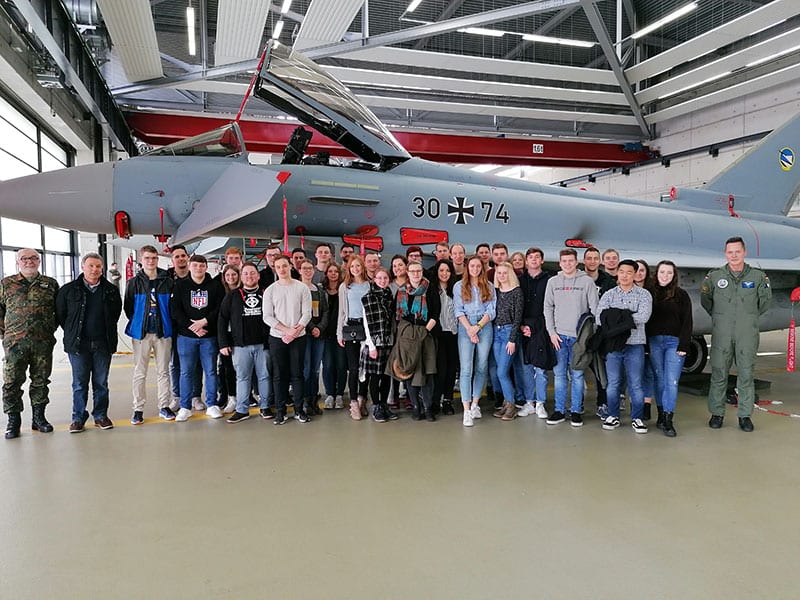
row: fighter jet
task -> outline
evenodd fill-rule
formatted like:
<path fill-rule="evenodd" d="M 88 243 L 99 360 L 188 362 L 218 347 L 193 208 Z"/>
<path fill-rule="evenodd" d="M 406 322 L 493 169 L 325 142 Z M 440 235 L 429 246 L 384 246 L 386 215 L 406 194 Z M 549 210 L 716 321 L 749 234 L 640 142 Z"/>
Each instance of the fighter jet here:
<path fill-rule="evenodd" d="M 511 249 L 544 248 L 546 258 L 555 262 L 561 247 L 616 248 L 624 259 L 672 260 L 680 267 L 683 287 L 693 293 L 696 341 L 686 363 L 688 370 L 702 370 L 708 350 L 702 334 L 710 332 L 710 320 L 700 307 L 697 291 L 704 272 L 723 263 L 724 240 L 741 235 L 748 247 L 748 262 L 769 272 L 774 292 L 773 308 L 762 317 L 761 330 L 782 329 L 789 324 L 789 292 L 800 283 L 800 223 L 786 216 L 800 189 L 800 168 L 795 168 L 795 145 L 800 139 L 800 116 L 774 132 L 701 189 L 673 189 L 668 202 L 634 200 L 482 174 L 411 157 L 382 123 L 342 84 L 298 52 L 279 45 L 272 48 L 257 78 L 254 94 L 345 147 L 357 158 L 346 164 L 332 164 L 326 155 L 305 156 L 312 132 L 298 126 L 279 165 L 251 166 L 238 124 L 233 124 L 129 160 L 66 169 L 0 183 L 2 215 L 76 230 L 115 233 L 121 236 L 152 234 L 176 244 L 211 236 L 275 238 L 303 235 L 310 240 L 356 243 L 362 250 L 393 252 L 406 246 L 461 241 L 469 251 L 479 242 L 504 241 Z"/>

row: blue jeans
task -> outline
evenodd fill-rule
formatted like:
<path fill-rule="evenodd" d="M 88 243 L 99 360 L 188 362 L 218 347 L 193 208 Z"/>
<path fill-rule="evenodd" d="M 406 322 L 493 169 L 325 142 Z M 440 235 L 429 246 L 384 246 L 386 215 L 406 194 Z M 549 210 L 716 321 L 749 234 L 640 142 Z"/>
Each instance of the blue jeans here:
<path fill-rule="evenodd" d="M 249 413 L 249 406 L 250 394 L 253 382 L 252 373 L 255 368 L 259 399 L 259 405 L 261 409 L 267 409 L 271 386 L 269 367 L 269 353 L 263 344 L 250 345 L 232 348 L 232 360 L 236 374 L 236 412 L 244 414 Z"/>
<path fill-rule="evenodd" d="M 169 372 L 171 381 L 172 391 L 172 395 L 175 399 L 180 397 L 180 378 L 181 374 L 180 359 L 176 342 L 171 345 L 171 359 Z M 192 398 L 200 397 L 202 389 L 202 366 L 198 363 L 193 375 L 194 379 L 193 383 Z"/>
<path fill-rule="evenodd" d="M 492 349 L 493 329 L 489 326 L 484 326 L 478 333 L 478 344 L 473 344 L 463 326 L 459 321 L 458 330 L 458 347 L 460 364 L 459 383 L 462 402 L 468 403 L 481 397 L 486 381 L 489 357 Z"/>
<path fill-rule="evenodd" d="M 520 371 L 521 375 L 519 380 L 522 383 L 517 385 L 517 389 L 521 389 L 523 399 L 527 402 L 545 402 L 548 382 L 548 378 L 547 371 L 529 364 L 525 364 L 523 356 L 524 352 L 518 349 L 515 355 L 515 367 L 520 370 L 515 370 L 515 378 Z"/>
<path fill-rule="evenodd" d="M 181 366 L 180 389 L 180 404 L 181 408 L 191 409 L 195 383 L 195 372 L 198 362 L 202 367 L 205 378 L 205 401 L 207 408 L 217 404 L 218 381 L 216 369 L 216 358 L 219 350 L 216 337 L 191 338 L 183 335 L 177 335 L 177 343 Z"/>
<path fill-rule="evenodd" d="M 631 419 L 641 419 L 642 415 L 644 395 L 642 385 L 644 365 L 644 344 L 626 345 L 623 351 L 608 353 L 606 357 L 606 368 L 608 380 L 607 392 L 608 404 L 608 411 L 610 416 L 619 417 L 620 393 L 624 381 L 627 381 L 627 387 L 631 400 Z"/>
<path fill-rule="evenodd" d="M 304 380 L 305 398 L 316 399 L 319 387 L 319 371 L 324 349 L 325 340 L 321 338 L 315 338 L 309 334 L 307 334 L 303 374 Z"/>
<path fill-rule="evenodd" d="M 72 370 L 72 385 L 73 399 L 72 422 L 84 422 L 88 416 L 86 409 L 88 398 L 89 381 L 91 377 L 93 404 L 92 416 L 96 420 L 107 416 L 109 400 L 108 377 L 112 355 L 107 350 L 103 349 L 68 354 Z"/>
<path fill-rule="evenodd" d="M 322 377 L 326 395 L 335 396 L 343 396 L 347 382 L 347 359 L 345 351 L 338 343 L 336 337 L 324 339 L 324 343 Z"/>
<path fill-rule="evenodd" d="M 525 367 L 523 356 L 524 352 L 522 344 L 524 339 L 521 334 L 518 334 L 517 341 L 516 351 L 513 357 L 512 368 L 515 387 L 515 392 L 514 401 L 518 403 L 524 402 L 526 398 L 524 393 Z"/>
<path fill-rule="evenodd" d="M 508 325 L 494 326 L 493 339 L 493 353 L 496 365 L 496 374 L 501 386 L 504 398 L 508 402 L 514 402 L 515 389 L 511 377 L 511 369 L 515 354 L 508 355 L 506 347 L 509 337 L 512 331 L 513 325 Z"/>
<path fill-rule="evenodd" d="M 680 378 L 685 357 L 677 354 L 679 338 L 674 336 L 659 335 L 649 338 L 650 358 L 655 376 L 655 396 L 657 405 L 662 407 L 665 412 L 675 412 L 678 392 L 678 383 Z"/>
<path fill-rule="evenodd" d="M 573 370 L 568 368 L 572 357 L 572 348 L 576 341 L 575 337 L 560 335 L 561 340 L 560 347 L 557 351 L 557 363 L 554 368 L 555 410 L 564 414 L 566 407 L 568 379 L 567 372 L 569 370 L 571 382 L 571 412 L 580 412 L 582 404 L 584 385 L 584 374 L 582 370 Z"/>

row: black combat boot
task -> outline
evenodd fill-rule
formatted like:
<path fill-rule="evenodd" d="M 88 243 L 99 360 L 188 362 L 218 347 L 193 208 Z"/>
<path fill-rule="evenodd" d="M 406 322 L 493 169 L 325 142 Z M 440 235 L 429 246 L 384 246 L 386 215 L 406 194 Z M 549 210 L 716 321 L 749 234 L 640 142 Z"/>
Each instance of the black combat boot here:
<path fill-rule="evenodd" d="M 662 431 L 664 427 L 664 423 L 665 413 L 662 406 L 657 406 L 657 418 L 656 427 Z"/>
<path fill-rule="evenodd" d="M 49 433 L 53 431 L 53 426 L 46 420 L 45 413 L 46 404 L 42 404 L 38 405 L 34 405 L 32 408 L 33 413 L 31 429 L 43 433 Z"/>
<path fill-rule="evenodd" d="M 664 421 L 662 429 L 664 434 L 668 437 L 676 437 L 677 433 L 673 425 L 673 419 L 674 413 L 670 412 L 664 412 Z"/>
<path fill-rule="evenodd" d="M 8 422 L 7 427 L 5 431 L 5 439 L 12 439 L 20 437 L 21 421 L 21 416 L 19 412 L 8 413 Z"/>
<path fill-rule="evenodd" d="M 643 406 L 643 420 L 648 421 L 651 419 L 651 403 L 644 403 Z"/>

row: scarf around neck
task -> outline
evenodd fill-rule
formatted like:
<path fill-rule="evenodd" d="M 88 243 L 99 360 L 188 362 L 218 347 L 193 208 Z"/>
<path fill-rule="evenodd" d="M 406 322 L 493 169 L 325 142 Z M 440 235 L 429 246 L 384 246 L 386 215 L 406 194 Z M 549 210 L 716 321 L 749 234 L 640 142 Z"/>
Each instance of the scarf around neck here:
<path fill-rule="evenodd" d="M 397 296 L 397 301 L 398 317 L 402 319 L 411 316 L 420 321 L 428 322 L 428 311 L 426 295 L 429 283 L 424 277 L 422 281 L 416 289 L 412 289 L 410 283 L 398 289 Z M 409 298 L 413 299 L 409 307 Z"/>

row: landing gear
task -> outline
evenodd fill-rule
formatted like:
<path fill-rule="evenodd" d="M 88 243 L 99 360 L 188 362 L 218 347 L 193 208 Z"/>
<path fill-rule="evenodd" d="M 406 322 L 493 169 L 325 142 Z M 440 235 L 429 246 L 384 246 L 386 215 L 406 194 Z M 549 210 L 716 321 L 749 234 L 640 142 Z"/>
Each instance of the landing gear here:
<path fill-rule="evenodd" d="M 708 346 L 703 336 L 692 336 L 689 347 L 686 355 L 682 372 L 685 374 L 697 374 L 703 371 L 708 359 Z"/>

